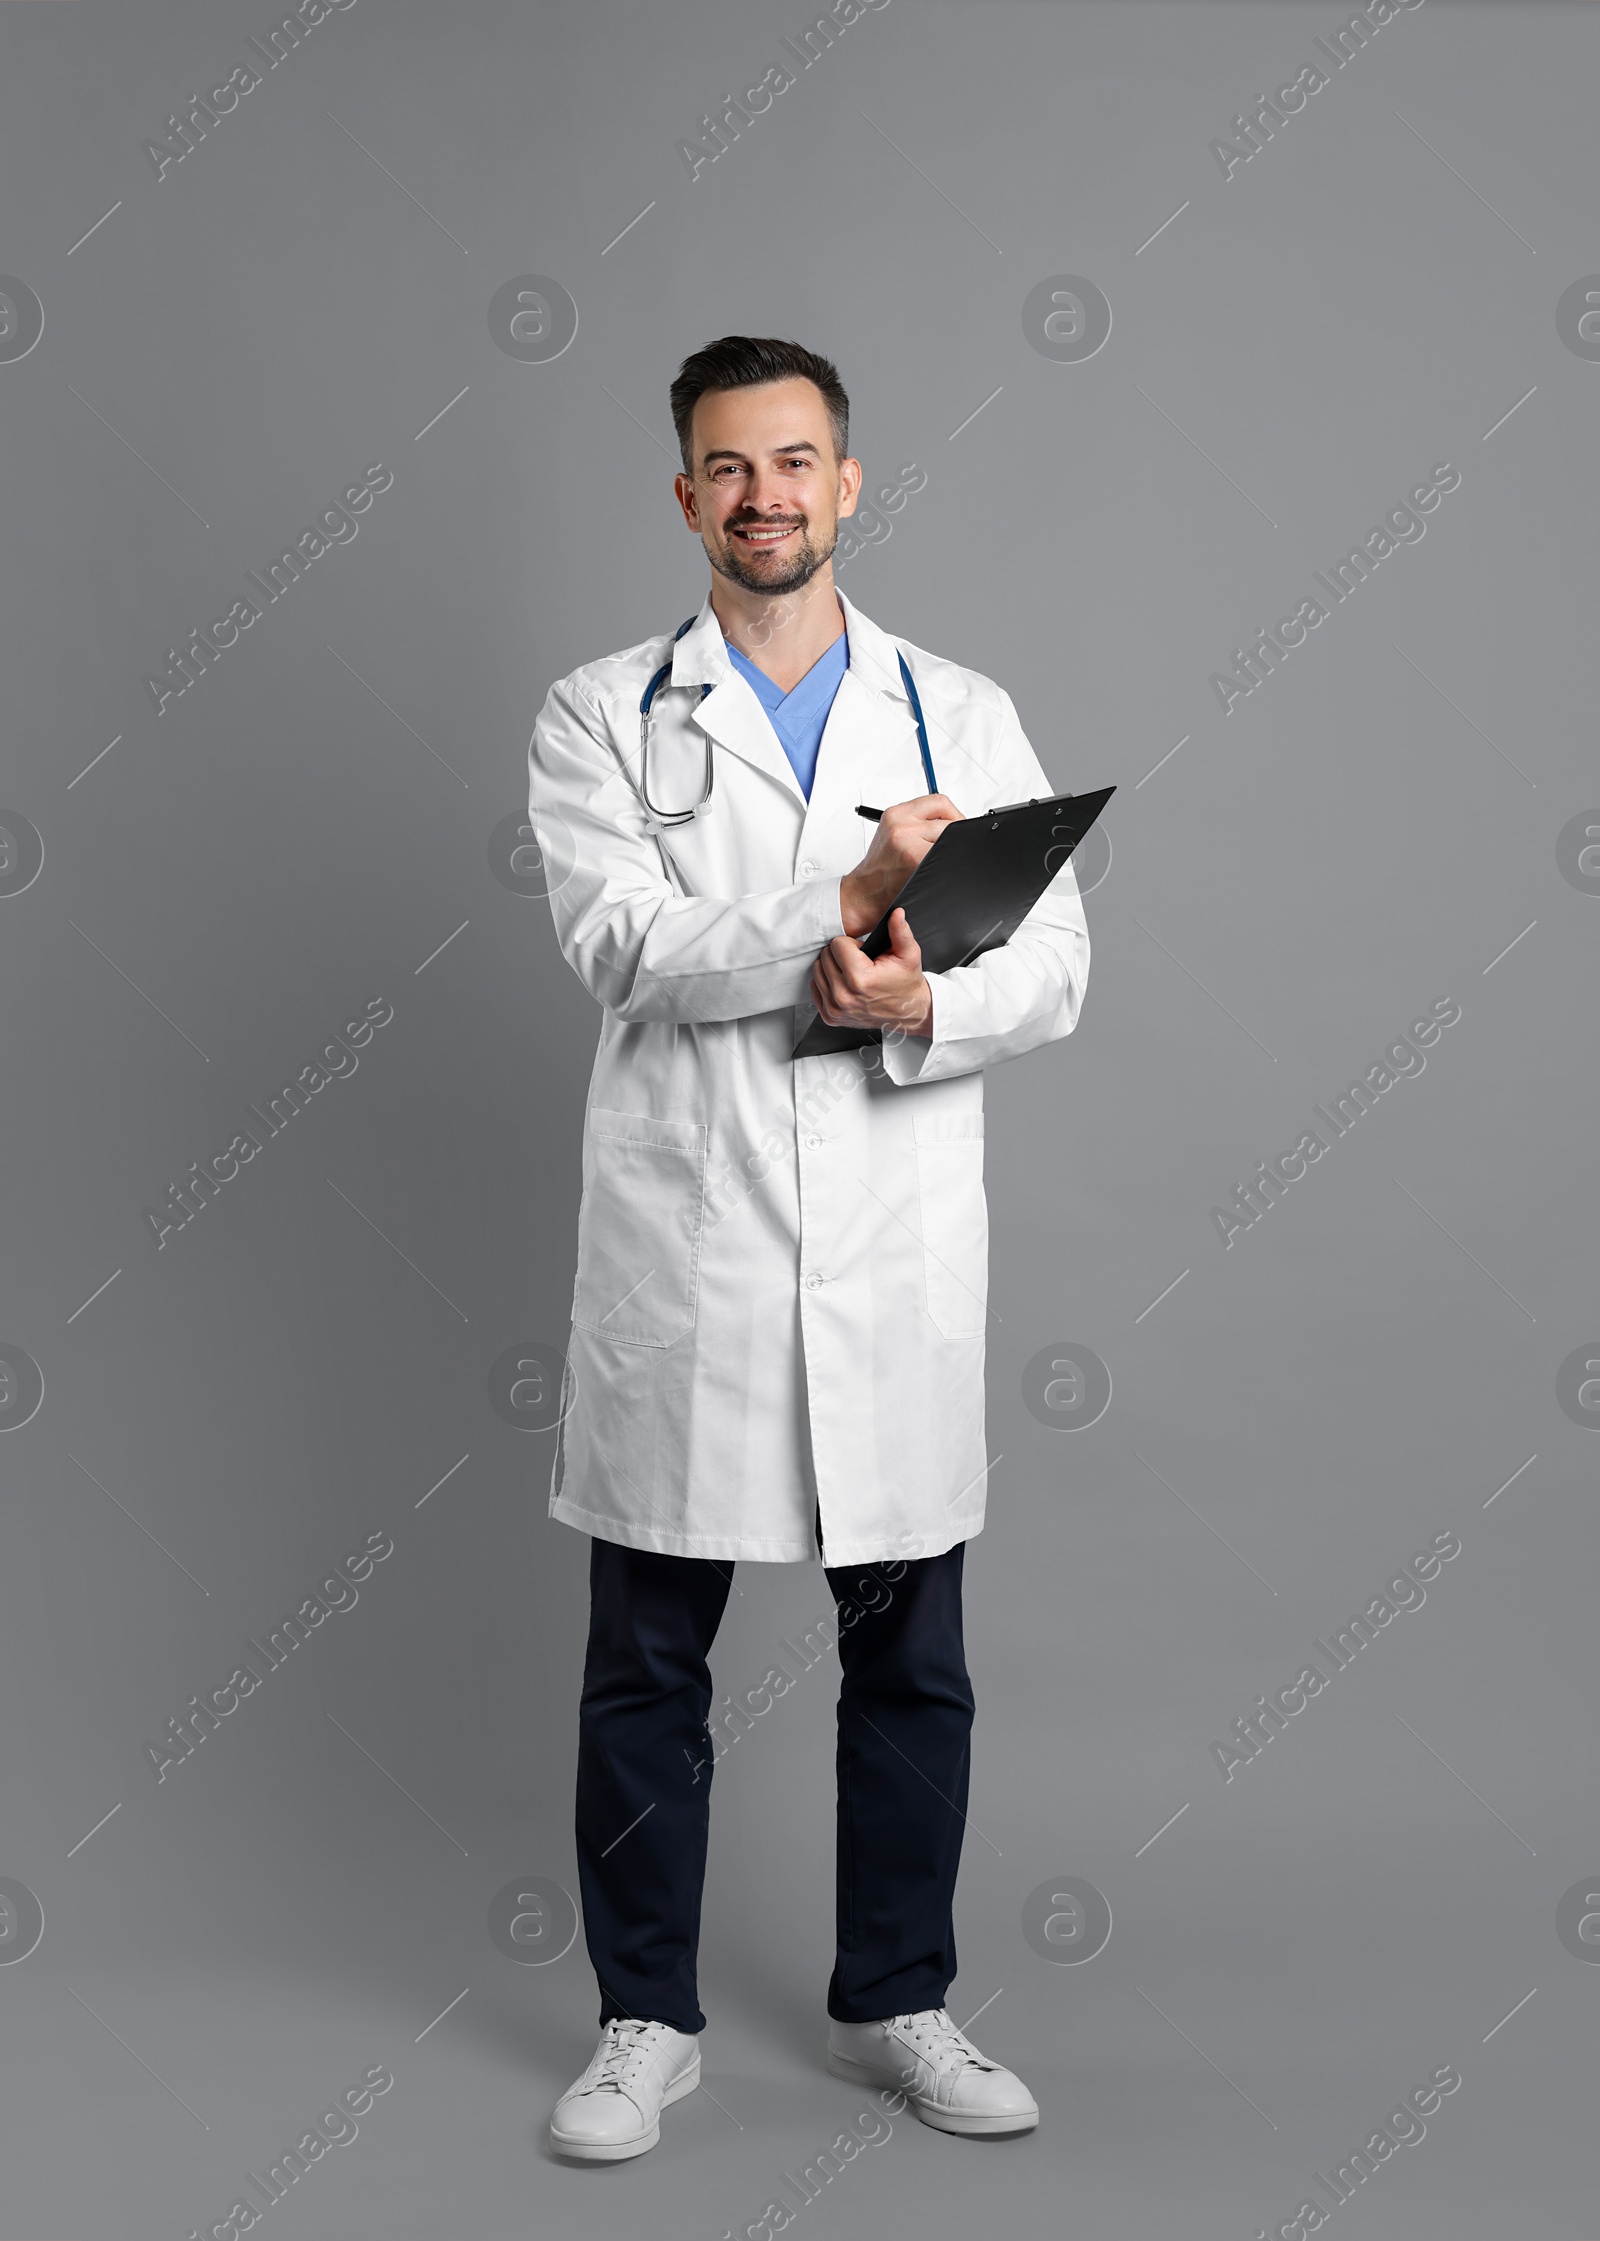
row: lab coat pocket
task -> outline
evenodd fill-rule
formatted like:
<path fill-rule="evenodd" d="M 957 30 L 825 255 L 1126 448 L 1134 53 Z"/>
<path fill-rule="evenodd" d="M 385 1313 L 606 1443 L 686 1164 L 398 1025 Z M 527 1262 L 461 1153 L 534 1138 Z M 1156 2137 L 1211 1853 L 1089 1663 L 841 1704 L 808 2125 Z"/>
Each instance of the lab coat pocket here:
<path fill-rule="evenodd" d="M 978 1114 L 919 1117 L 914 1124 L 927 1309 L 935 1328 L 946 1338 L 968 1338 L 982 1334 L 986 1316 L 988 1229 L 983 1179 L 983 1115 Z"/>
<path fill-rule="evenodd" d="M 588 1112 L 584 1190 L 579 1219 L 578 1264 L 573 1313 L 574 1325 L 621 1344 L 667 1348 L 692 1330 L 696 1319 L 699 1257 L 703 1222 L 707 1130 L 703 1124 L 595 1108 Z"/>

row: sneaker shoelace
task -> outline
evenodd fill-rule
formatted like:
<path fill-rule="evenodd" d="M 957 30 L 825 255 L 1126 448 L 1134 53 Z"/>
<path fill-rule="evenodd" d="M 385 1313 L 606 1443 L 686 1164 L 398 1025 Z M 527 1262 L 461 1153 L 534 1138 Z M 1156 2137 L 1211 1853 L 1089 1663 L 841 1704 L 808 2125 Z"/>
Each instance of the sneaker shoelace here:
<path fill-rule="evenodd" d="M 607 2024 L 605 2039 L 597 2055 L 588 2090 L 608 2089 L 622 2092 L 629 2076 L 639 2063 L 655 2050 L 658 2036 L 666 2027 L 659 2023 L 630 2018 L 618 2018 Z"/>
<path fill-rule="evenodd" d="M 942 2009 L 901 2015 L 892 2019 L 891 2028 L 902 2032 L 940 2070 L 953 2058 L 985 2070 L 993 2070 L 999 2066 L 983 2055 L 954 2023 L 946 2010 Z"/>

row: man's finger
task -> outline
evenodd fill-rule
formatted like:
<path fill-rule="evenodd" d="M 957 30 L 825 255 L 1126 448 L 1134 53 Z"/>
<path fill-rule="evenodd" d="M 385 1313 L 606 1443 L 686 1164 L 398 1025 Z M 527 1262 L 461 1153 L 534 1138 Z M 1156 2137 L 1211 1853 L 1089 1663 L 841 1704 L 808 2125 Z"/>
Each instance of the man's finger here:
<path fill-rule="evenodd" d="M 836 937 L 830 951 L 829 962 L 839 986 L 859 992 L 869 985 L 873 969 L 873 961 L 868 959 L 858 943 L 845 937 Z"/>
<path fill-rule="evenodd" d="M 962 814 L 954 803 L 941 792 L 914 798 L 898 806 L 906 810 L 922 822 L 940 822 L 960 819 Z"/>
<path fill-rule="evenodd" d="M 829 1007 L 840 1015 L 841 1023 L 850 1023 L 859 1013 L 864 999 L 870 996 L 877 965 L 865 957 L 855 943 L 837 940 L 834 948 L 819 958 L 814 977 L 822 984 Z"/>
<path fill-rule="evenodd" d="M 831 952 L 825 951 L 818 958 L 813 974 L 813 984 L 820 988 L 828 1003 L 837 1005 L 845 992 L 836 961 Z"/>
<path fill-rule="evenodd" d="M 903 908 L 896 908 L 891 914 L 888 927 L 892 953 L 896 960 L 918 969 L 921 963 L 921 952 Z"/>

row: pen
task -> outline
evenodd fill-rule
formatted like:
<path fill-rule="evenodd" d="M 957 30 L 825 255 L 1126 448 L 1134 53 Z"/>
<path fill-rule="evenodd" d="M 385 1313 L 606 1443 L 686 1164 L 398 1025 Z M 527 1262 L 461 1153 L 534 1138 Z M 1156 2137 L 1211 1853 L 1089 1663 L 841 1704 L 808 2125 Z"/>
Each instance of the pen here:
<path fill-rule="evenodd" d="M 880 822 L 883 814 L 881 810 L 864 805 L 858 805 L 855 812 L 859 816 L 866 818 L 874 822 Z"/>

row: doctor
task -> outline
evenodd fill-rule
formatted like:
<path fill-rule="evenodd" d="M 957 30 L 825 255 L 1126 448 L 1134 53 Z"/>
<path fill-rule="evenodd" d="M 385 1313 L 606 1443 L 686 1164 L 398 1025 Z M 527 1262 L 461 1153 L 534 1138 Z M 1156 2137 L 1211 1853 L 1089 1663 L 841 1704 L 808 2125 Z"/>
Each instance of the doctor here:
<path fill-rule="evenodd" d="M 699 2084 L 696 1960 L 713 1757 L 708 1659 L 737 1562 L 823 1562 L 839 1615 L 837 1936 L 826 2066 L 851 2081 L 901 2087 L 924 2122 L 967 2136 L 1029 2131 L 1039 2112 L 1023 2081 L 979 2053 L 946 2013 L 973 1706 L 960 1623 L 963 1550 L 984 1525 L 987 1223 L 983 1183 L 983 1069 L 1071 1033 L 1083 1000 L 1090 941 L 1070 862 L 1007 945 L 955 970 L 927 975 L 903 912 L 876 962 L 858 947 L 948 820 L 1054 791 L 999 685 L 888 635 L 835 589 L 830 555 L 862 484 L 848 445 L 848 400 L 832 363 L 792 343 L 729 335 L 686 358 L 670 392 L 683 466 L 675 495 L 711 566 L 710 594 L 688 623 L 578 669 L 551 688 L 530 742 L 530 801 L 561 951 L 603 1011 L 585 1118 L 568 1392 L 552 1478 L 551 1515 L 591 1536 L 591 1625 L 580 1711 L 576 1839 L 587 1944 L 601 1986 L 600 2047 L 552 2116 L 551 2145 L 576 2160 L 620 2161 L 657 2142 L 660 2111 Z M 815 1010 L 828 1023 L 880 1027 L 882 1047 L 793 1061 L 790 1049 Z M 750 1697 L 759 1712 L 795 1678 L 779 1665 Z"/>

